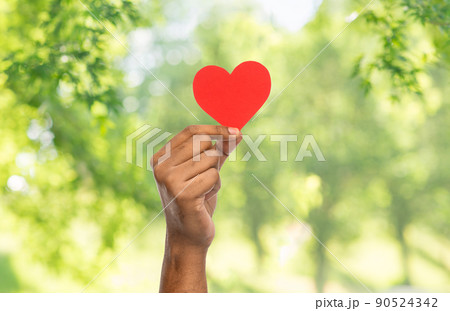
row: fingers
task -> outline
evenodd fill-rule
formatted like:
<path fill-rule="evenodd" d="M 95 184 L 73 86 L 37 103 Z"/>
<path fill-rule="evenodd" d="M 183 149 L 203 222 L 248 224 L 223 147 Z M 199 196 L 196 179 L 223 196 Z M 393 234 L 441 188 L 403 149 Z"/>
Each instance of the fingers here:
<path fill-rule="evenodd" d="M 204 197 L 207 193 L 211 192 L 216 185 L 220 179 L 219 171 L 215 168 L 209 168 L 209 169 L 196 176 L 190 187 L 192 192 L 192 195 L 198 198 Z"/>
<path fill-rule="evenodd" d="M 171 165 L 178 165 L 187 161 L 194 158 L 197 162 L 199 158 L 198 156 L 203 152 L 213 147 L 212 139 L 209 135 L 199 134 L 193 136 L 189 138 L 183 143 L 179 145 L 172 151 L 173 155 Z"/>
<path fill-rule="evenodd" d="M 226 141 L 222 140 L 217 141 L 215 148 L 221 152 L 221 155 L 219 161 L 219 171 L 228 157 L 242 140 L 242 135 L 239 131 L 239 133 L 236 137 L 236 135 L 228 137 L 230 139 Z"/>
<path fill-rule="evenodd" d="M 237 135 L 239 132 L 239 130 L 235 128 L 229 128 L 224 126 L 216 125 L 192 125 L 187 127 L 173 138 L 173 145 L 176 146 L 191 137 L 197 135 L 203 134 L 208 135 L 212 137 L 219 137 L 225 140 L 227 140 L 230 135 Z"/>
<path fill-rule="evenodd" d="M 204 199 L 206 194 L 210 192 L 220 184 L 219 179 L 220 181 L 219 171 L 215 168 L 209 168 L 209 169 L 193 177 L 191 180 L 180 183 L 174 184 L 170 183 L 166 185 L 169 192 L 176 197 L 177 202 L 181 203 L 182 205 L 193 202 L 197 199 Z"/>
<path fill-rule="evenodd" d="M 208 201 L 212 199 L 218 200 L 216 196 L 219 191 L 221 187 L 221 181 L 219 177 L 219 180 L 215 183 L 213 187 L 205 196 L 205 201 Z M 209 210 L 208 208 L 208 212 L 210 213 L 211 217 L 214 211 L 215 210 Z"/>
<path fill-rule="evenodd" d="M 172 195 L 177 197 L 177 201 L 192 203 L 192 199 L 210 199 L 220 190 L 220 183 L 219 170 L 229 155 L 236 147 L 238 143 L 242 140 L 242 136 L 239 130 L 221 126 L 201 125 L 188 127 L 178 134 L 160 150 L 154 155 L 151 162 L 155 178 L 158 183 L 165 186 L 165 189 Z M 213 145 L 212 139 L 217 139 L 217 143 Z"/>
<path fill-rule="evenodd" d="M 151 164 L 154 169 L 160 162 L 160 158 L 165 158 L 174 156 L 177 160 L 174 162 L 179 162 L 178 157 L 182 162 L 186 159 L 185 156 L 190 152 L 197 151 L 194 150 L 196 142 L 200 147 L 196 154 L 200 154 L 204 150 L 210 148 L 212 144 L 211 139 L 215 139 L 228 141 L 231 135 L 239 135 L 239 130 L 235 128 L 230 128 L 218 125 L 192 125 L 187 127 L 173 138 L 152 157 Z M 182 147 L 185 143 L 187 147 Z M 209 139 L 205 137 L 209 135 Z M 169 155 L 166 154 L 170 151 Z M 183 150 L 183 152 L 179 151 Z"/>
<path fill-rule="evenodd" d="M 168 167 L 181 166 L 189 171 L 188 179 L 197 174 L 200 173 L 207 168 L 211 167 L 210 163 L 214 163 L 219 170 L 230 154 L 242 140 L 242 136 L 229 135 L 228 140 L 219 139 L 214 146 L 209 135 L 195 135 L 177 147 L 172 151 L 170 151 L 171 157 L 165 158 L 166 156 L 161 157 L 159 161 L 162 166 Z M 161 163 L 161 159 L 164 159 L 165 163 Z M 180 173 L 184 175 L 185 171 L 184 170 Z"/>
<path fill-rule="evenodd" d="M 175 170 L 179 170 L 185 180 L 191 179 L 195 176 L 202 173 L 210 168 L 217 168 L 218 170 L 219 161 L 221 157 L 222 153 L 216 149 L 212 148 L 204 151 L 199 155 L 197 159 L 192 158 L 185 162 L 179 165 Z"/>
<path fill-rule="evenodd" d="M 172 196 L 176 196 L 178 200 L 186 202 L 192 201 L 194 199 L 202 198 L 209 192 L 219 185 L 220 176 L 217 167 L 211 167 L 195 175 L 190 180 L 184 180 L 180 178 L 180 173 L 176 170 L 160 170 L 158 166 L 154 172 L 156 181 L 164 185 L 167 190 Z"/>

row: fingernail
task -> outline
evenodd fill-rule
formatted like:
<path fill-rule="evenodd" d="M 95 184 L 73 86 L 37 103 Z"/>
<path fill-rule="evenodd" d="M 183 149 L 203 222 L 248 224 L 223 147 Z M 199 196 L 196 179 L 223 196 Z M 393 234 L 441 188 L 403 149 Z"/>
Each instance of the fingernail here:
<path fill-rule="evenodd" d="M 240 131 L 240 130 L 236 128 L 228 127 L 228 130 L 231 135 L 239 135 Z"/>

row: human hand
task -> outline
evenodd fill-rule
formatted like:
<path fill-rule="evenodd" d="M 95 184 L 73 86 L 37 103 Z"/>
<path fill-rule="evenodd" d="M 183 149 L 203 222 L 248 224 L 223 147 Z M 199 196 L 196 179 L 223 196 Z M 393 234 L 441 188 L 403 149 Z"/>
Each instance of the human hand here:
<path fill-rule="evenodd" d="M 192 268 L 198 267 L 202 275 L 207 250 L 214 237 L 215 229 L 212 218 L 217 202 L 217 193 L 221 186 L 219 171 L 228 156 L 242 139 L 239 129 L 208 125 L 193 125 L 186 128 L 177 135 L 153 156 L 151 163 L 165 214 L 167 227 L 166 234 L 166 245 L 161 286 L 161 291 L 189 291 L 185 286 L 175 288 L 164 286 L 175 282 L 167 282 L 174 274 L 170 273 L 171 267 L 178 271 L 186 269 L 191 272 Z M 178 282 L 188 281 L 183 275 L 174 275 Z M 216 145 L 212 144 L 213 139 L 217 139 Z M 187 283 L 192 285 L 192 281 Z"/>

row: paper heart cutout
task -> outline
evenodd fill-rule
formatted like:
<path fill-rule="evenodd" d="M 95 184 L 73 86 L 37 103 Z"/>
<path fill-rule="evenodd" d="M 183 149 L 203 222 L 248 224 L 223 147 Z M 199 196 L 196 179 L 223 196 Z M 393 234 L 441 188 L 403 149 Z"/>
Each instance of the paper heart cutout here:
<path fill-rule="evenodd" d="M 223 126 L 235 127 L 241 130 L 252 117 L 261 107 L 269 96 L 271 87 L 271 81 L 269 71 L 260 63 L 253 61 L 246 61 L 237 66 L 231 74 L 221 67 L 211 65 L 204 67 L 198 71 L 194 78 L 193 87 L 194 97 L 201 108 L 209 115 Z"/>

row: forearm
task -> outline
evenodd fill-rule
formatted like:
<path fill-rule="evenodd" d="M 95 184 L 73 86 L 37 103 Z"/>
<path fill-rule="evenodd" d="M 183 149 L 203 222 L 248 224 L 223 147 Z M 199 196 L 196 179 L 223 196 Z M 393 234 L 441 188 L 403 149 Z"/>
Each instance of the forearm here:
<path fill-rule="evenodd" d="M 206 273 L 205 269 L 206 263 L 207 248 L 199 248 L 183 245 L 175 245 L 174 243 L 170 243 L 166 237 L 165 250 L 160 283 L 160 293 L 179 292 L 207 292 L 207 288 Z"/>

